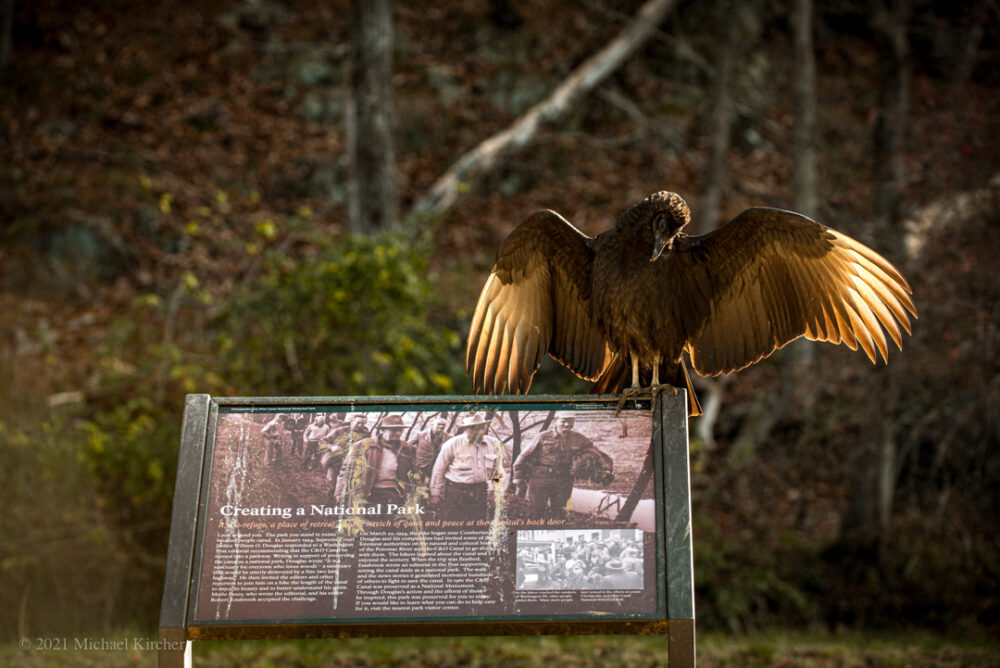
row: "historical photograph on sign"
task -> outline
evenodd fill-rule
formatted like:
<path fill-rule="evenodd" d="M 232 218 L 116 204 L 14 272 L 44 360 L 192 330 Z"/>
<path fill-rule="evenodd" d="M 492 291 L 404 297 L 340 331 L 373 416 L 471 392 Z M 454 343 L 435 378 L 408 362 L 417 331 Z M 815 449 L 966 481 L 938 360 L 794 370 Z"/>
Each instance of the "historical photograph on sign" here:
<path fill-rule="evenodd" d="M 601 409 L 531 410 L 455 410 L 453 406 L 418 405 L 406 411 L 395 407 L 330 405 L 220 411 L 211 449 L 209 496 L 205 505 L 195 617 L 198 622 L 310 620 L 369 621 L 373 619 L 507 618 L 529 615 L 654 615 L 659 605 L 656 561 L 657 527 L 654 485 L 639 475 L 653 436 L 649 411 Z"/>
<path fill-rule="evenodd" d="M 546 589 L 565 590 L 588 589 L 612 589 L 637 590 L 643 588 L 643 556 L 644 548 L 642 531 L 638 529 L 567 529 L 563 530 L 526 530 L 517 532 L 516 589 Z"/>

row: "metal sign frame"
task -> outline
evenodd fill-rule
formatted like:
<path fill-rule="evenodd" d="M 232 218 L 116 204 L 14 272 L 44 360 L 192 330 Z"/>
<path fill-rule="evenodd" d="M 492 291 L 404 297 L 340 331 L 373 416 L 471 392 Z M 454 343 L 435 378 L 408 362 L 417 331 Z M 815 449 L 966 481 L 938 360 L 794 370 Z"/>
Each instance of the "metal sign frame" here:
<path fill-rule="evenodd" d="M 660 604 L 655 615 L 636 619 L 540 617 L 483 621 L 474 617 L 439 621 L 413 621 L 389 619 L 355 620 L 349 623 L 282 620 L 276 623 L 230 622 L 211 624 L 196 622 L 194 612 L 200 576 L 206 506 L 209 494 L 211 460 L 220 411 L 272 412 L 309 406 L 335 406 L 359 408 L 446 404 L 451 410 L 476 411 L 489 407 L 509 410 L 570 408 L 615 410 L 621 397 L 609 395 L 555 396 L 312 397 L 216 398 L 201 393 L 186 396 L 159 626 L 159 666 L 191 666 L 191 643 L 195 640 L 230 639 L 410 636 L 589 634 L 656 634 L 668 637 L 668 661 L 671 666 L 695 666 L 695 629 L 689 459 L 686 394 L 660 391 L 651 402 L 628 404 L 652 410 L 652 471 L 657 491 L 657 554 L 662 556 L 663 564 L 657 564 Z"/>

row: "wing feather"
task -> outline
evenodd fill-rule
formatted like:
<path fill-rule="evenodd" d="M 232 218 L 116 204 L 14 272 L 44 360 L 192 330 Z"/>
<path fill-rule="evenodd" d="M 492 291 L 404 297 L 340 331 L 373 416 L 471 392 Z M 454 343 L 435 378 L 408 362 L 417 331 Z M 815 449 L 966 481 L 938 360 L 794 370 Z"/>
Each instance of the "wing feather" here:
<path fill-rule="evenodd" d="M 808 271 L 803 268 L 797 273 L 803 284 L 803 289 L 808 296 L 815 301 L 811 308 L 806 309 L 808 322 L 806 330 L 803 335 L 810 340 L 825 341 L 829 340 L 829 318 L 828 313 L 832 306 L 829 301 L 829 294 L 821 286 L 816 272 Z"/>
<path fill-rule="evenodd" d="M 481 293 L 471 322 L 466 352 L 466 367 L 471 377 L 474 391 L 526 393 L 545 354 L 549 354 L 579 375 L 590 380 L 596 379 L 612 358 L 606 342 L 591 313 L 592 240 L 555 212 L 539 211 L 532 215 L 510 234 L 500 247 L 495 263 Z"/>
<path fill-rule="evenodd" d="M 831 266 L 820 264 L 813 268 L 817 274 L 818 285 L 814 288 L 828 296 L 831 319 L 830 341 L 836 344 L 843 343 L 853 350 L 857 350 L 857 343 L 852 334 L 849 324 L 851 320 L 848 312 L 850 307 L 845 302 L 845 295 L 840 285 L 836 281 L 836 275 Z"/>
<path fill-rule="evenodd" d="M 868 326 L 868 321 L 864 314 L 867 308 L 862 301 L 858 300 L 856 291 L 850 293 L 853 303 L 852 316 L 852 326 L 857 339 L 862 349 L 873 363 L 877 362 L 876 352 L 877 344 L 874 333 L 869 330 Z"/>
<path fill-rule="evenodd" d="M 864 283 L 858 279 L 857 275 L 853 275 L 848 278 L 853 282 L 853 294 L 856 295 L 855 306 L 864 323 L 865 328 L 877 348 L 883 359 L 887 361 L 887 344 L 884 332 L 878 317 L 874 311 L 872 299 L 877 299 L 877 295 Z M 881 306 L 881 302 L 877 303 Z"/>
<path fill-rule="evenodd" d="M 872 276 L 864 267 L 860 267 L 858 276 L 853 278 L 859 290 L 866 293 L 866 301 L 878 317 L 882 325 L 890 335 L 897 347 L 901 349 L 901 334 L 899 326 L 887 301 L 887 294 L 882 290 L 879 282 L 872 280 Z"/>
<path fill-rule="evenodd" d="M 686 346 L 695 369 L 704 376 L 735 371 L 760 360 L 798 337 L 843 344 L 854 350 L 860 347 L 873 362 L 888 358 L 888 338 L 901 349 L 902 330 L 910 332 L 909 316 L 917 317 L 909 285 L 896 268 L 878 253 L 855 240 L 798 214 L 774 209 L 749 209 L 715 232 L 692 238 L 678 246 L 668 279 L 671 294 L 702 294 L 707 290 L 703 276 L 707 274 L 710 309 L 692 307 L 691 300 L 679 301 L 687 338 Z"/>
<path fill-rule="evenodd" d="M 493 319 L 493 326 L 491 330 L 490 335 L 486 358 L 486 365 L 484 373 L 484 378 L 493 379 L 497 377 L 497 372 L 499 357 L 500 338 L 502 337 L 505 323 L 500 315 Z M 488 382 L 491 387 L 493 382 Z"/>

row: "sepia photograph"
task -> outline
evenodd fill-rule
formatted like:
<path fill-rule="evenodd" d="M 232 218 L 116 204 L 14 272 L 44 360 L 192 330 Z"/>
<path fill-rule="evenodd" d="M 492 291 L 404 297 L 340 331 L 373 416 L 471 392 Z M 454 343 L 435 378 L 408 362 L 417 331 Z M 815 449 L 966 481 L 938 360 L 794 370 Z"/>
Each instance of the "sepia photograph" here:
<path fill-rule="evenodd" d="M 419 505 L 423 516 L 453 522 L 490 519 L 497 515 L 498 498 L 505 519 L 571 523 L 592 518 L 633 524 L 653 532 L 653 484 L 635 488 L 652 433 L 649 421 L 638 411 L 625 411 L 611 419 L 606 411 L 485 411 L 466 413 L 454 411 L 311 411 L 303 412 L 261 413 L 226 412 L 219 416 L 214 464 L 218 470 L 232 472 L 228 478 L 212 478 L 221 490 L 239 478 L 247 504 L 279 498 L 298 503 L 322 501 L 332 506 Z M 628 517 L 621 516 L 630 496 L 638 497 Z M 254 474 L 234 477 L 245 470 Z"/>

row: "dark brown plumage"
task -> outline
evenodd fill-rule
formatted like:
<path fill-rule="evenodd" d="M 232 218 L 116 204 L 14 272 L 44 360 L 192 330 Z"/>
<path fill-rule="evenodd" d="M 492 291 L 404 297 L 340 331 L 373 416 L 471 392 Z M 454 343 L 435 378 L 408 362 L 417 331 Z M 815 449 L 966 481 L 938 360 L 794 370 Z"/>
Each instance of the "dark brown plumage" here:
<path fill-rule="evenodd" d="M 708 376 L 736 371 L 756 362 L 800 336 L 862 349 L 873 362 L 889 353 L 885 332 L 901 349 L 901 328 L 910 333 L 909 314 L 917 316 L 907 281 L 886 259 L 857 241 L 796 213 L 768 208 L 750 208 L 719 229 L 703 236 L 687 236 L 681 231 L 691 218 L 686 202 L 675 193 L 658 192 L 623 213 L 613 228 L 591 239 L 553 211 L 537 211 L 514 230 L 502 244 L 478 302 L 470 328 L 466 362 L 475 391 L 526 393 L 545 354 L 549 354 L 583 378 L 596 381 L 595 392 L 617 392 L 646 378 L 688 388 L 692 415 L 700 412 L 681 353 L 687 352 L 697 373 Z"/>

